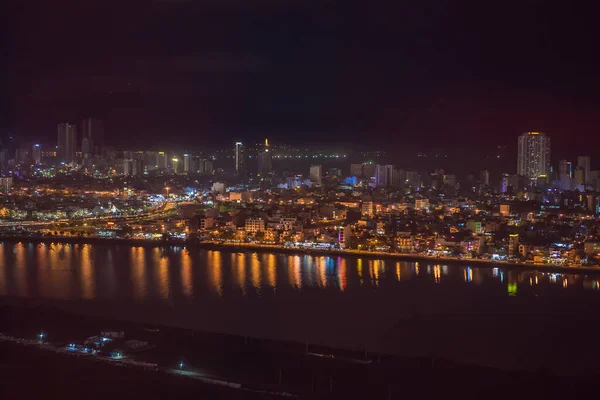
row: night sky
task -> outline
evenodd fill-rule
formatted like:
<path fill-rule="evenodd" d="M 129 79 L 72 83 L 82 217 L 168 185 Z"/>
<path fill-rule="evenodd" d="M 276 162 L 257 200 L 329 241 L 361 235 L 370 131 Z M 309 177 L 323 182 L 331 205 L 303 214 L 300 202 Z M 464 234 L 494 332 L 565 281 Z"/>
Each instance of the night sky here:
<path fill-rule="evenodd" d="M 600 66 L 596 12 L 565 2 L 524 1 L 512 2 L 457 1 L 369 2 L 365 1 L 315 2 L 289 0 L 119 1 L 38 1 L 12 1 L 4 22 L 8 83 L 3 101 L 2 129 L 23 137 L 55 141 L 57 122 L 68 121 L 79 124 L 84 116 L 104 118 L 108 139 L 119 145 L 158 143 L 225 144 L 237 139 L 251 141 L 270 136 L 271 142 L 406 145 L 487 148 L 502 144 L 515 145 L 518 134 L 527 130 L 545 131 L 552 137 L 555 151 L 590 152 L 590 145 L 599 145 Z"/>

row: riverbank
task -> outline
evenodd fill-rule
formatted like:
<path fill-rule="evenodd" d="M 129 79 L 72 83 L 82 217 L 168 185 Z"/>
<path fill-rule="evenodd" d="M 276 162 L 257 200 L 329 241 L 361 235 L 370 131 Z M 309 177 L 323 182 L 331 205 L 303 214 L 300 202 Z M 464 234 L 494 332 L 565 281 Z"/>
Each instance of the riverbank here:
<path fill-rule="evenodd" d="M 144 239 L 125 239 L 90 237 L 33 236 L 0 236 L 0 242 L 19 243 L 17 242 L 34 243 L 103 244 L 112 244 L 151 248 L 158 247 L 184 247 L 190 249 L 203 249 L 219 251 L 239 252 L 250 251 L 262 253 L 281 253 L 295 255 L 338 256 L 360 258 L 398 260 L 412 262 L 424 261 L 437 264 L 441 263 L 466 265 L 473 264 L 482 267 L 530 270 L 561 273 L 595 273 L 600 274 L 600 267 L 588 266 L 568 266 L 506 262 L 481 259 L 448 257 L 434 257 L 421 254 L 374 252 L 360 250 L 310 249 L 251 243 L 205 242 L 177 239 L 160 240 Z"/>

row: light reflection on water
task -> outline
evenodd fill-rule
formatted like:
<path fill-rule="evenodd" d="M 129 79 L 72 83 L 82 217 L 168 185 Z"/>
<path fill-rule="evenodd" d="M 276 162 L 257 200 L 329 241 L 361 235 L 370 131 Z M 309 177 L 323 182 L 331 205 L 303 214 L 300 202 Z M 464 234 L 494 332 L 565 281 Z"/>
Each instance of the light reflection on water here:
<path fill-rule="evenodd" d="M 287 255 L 272 253 L 234 253 L 174 248 L 169 249 L 120 246 L 53 244 L 0 244 L 0 295 L 27 297 L 44 297 L 60 299 L 112 299 L 118 296 L 138 302 L 183 300 L 192 301 L 208 296 L 226 297 L 237 293 L 243 296 L 258 296 L 267 292 L 317 290 L 330 292 L 349 293 L 364 287 L 377 289 L 402 288 L 402 284 L 413 281 L 434 285 L 454 285 L 458 288 L 472 286 L 489 286 L 492 291 L 502 287 L 507 297 L 530 293 L 541 294 L 549 290 L 600 290 L 600 275 L 570 274 L 459 265 L 449 265 L 335 256 Z"/>

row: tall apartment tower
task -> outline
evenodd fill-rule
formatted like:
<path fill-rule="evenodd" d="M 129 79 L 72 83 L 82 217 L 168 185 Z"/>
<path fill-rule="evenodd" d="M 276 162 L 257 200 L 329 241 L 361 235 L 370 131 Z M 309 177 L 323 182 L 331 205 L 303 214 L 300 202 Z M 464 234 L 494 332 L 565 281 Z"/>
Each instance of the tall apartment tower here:
<path fill-rule="evenodd" d="M 236 174 L 240 175 L 244 173 L 245 165 L 245 155 L 244 146 L 242 142 L 236 142 L 234 148 L 234 165 Z"/>
<path fill-rule="evenodd" d="M 577 160 L 577 168 L 581 169 L 583 173 L 583 183 L 591 183 L 590 174 L 590 157 L 588 156 L 579 156 Z"/>
<path fill-rule="evenodd" d="M 518 149 L 517 174 L 532 179 L 536 179 L 542 176 L 548 176 L 550 169 L 550 160 L 551 140 L 545 133 L 539 132 L 525 132 L 518 138 Z"/>
<path fill-rule="evenodd" d="M 68 123 L 60 123 L 58 126 L 58 142 L 57 155 L 60 162 L 69 163 L 73 162 L 75 160 L 76 146 L 76 126 Z"/>
<path fill-rule="evenodd" d="M 82 139 L 87 138 L 88 145 L 90 150 L 96 155 L 101 155 L 104 144 L 104 125 L 102 121 L 97 119 L 91 118 L 87 118 L 82 121 Z"/>

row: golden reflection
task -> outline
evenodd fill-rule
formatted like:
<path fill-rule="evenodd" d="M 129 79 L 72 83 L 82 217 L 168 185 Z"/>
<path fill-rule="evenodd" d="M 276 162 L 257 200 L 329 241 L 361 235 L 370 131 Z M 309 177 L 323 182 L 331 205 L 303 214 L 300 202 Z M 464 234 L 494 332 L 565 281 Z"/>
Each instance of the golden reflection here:
<path fill-rule="evenodd" d="M 192 271 L 192 261 L 190 253 L 187 249 L 181 250 L 181 283 L 184 295 L 190 298 L 193 296 Z"/>
<path fill-rule="evenodd" d="M 259 291 L 261 286 L 260 265 L 260 261 L 257 254 L 253 253 L 251 257 L 251 266 L 250 270 L 251 280 L 252 284 L 256 291 Z"/>
<path fill-rule="evenodd" d="M 220 297 L 223 293 L 223 283 L 222 260 L 222 253 L 219 251 L 208 251 L 208 266 L 210 273 L 210 280 L 213 288 Z"/>
<path fill-rule="evenodd" d="M 338 271 L 338 276 L 339 286 L 341 290 L 341 291 L 345 291 L 347 284 L 347 270 L 346 259 L 344 258 L 338 257 L 338 261 L 337 265 Z"/>
<path fill-rule="evenodd" d="M 304 256 L 304 264 L 303 262 L 304 268 L 304 273 L 305 279 L 303 280 L 303 284 L 307 285 L 309 287 L 313 287 L 315 284 L 315 262 L 312 256 L 308 255 Z"/>
<path fill-rule="evenodd" d="M 53 251 L 51 247 L 52 245 L 47 246 L 47 245 L 42 243 L 38 245 L 37 250 L 37 266 L 38 268 L 36 273 L 39 274 L 37 279 L 38 283 L 38 294 L 42 296 L 46 295 L 45 291 L 50 280 L 51 268 L 49 259 Z"/>
<path fill-rule="evenodd" d="M 73 275 L 69 274 L 68 276 L 62 272 L 70 271 L 69 260 L 70 262 L 71 249 L 70 245 L 60 244 L 53 244 L 50 248 L 50 269 L 48 272 L 48 296 L 52 296 L 63 297 L 65 294 L 64 286 L 68 286 L 68 280 Z"/>
<path fill-rule="evenodd" d="M 130 262 L 133 281 L 132 284 L 134 298 L 139 301 L 144 300 L 147 295 L 147 283 L 146 270 L 145 249 L 142 247 L 132 247 L 130 254 Z"/>
<path fill-rule="evenodd" d="M 416 276 L 419 276 L 420 271 L 419 267 L 419 263 L 415 261 L 414 266 Z"/>
<path fill-rule="evenodd" d="M 232 267 L 234 270 L 233 276 L 237 284 L 242 291 L 245 296 L 246 290 L 246 257 L 245 253 L 231 253 L 232 263 Z"/>
<path fill-rule="evenodd" d="M 161 254 L 161 249 L 155 247 L 154 252 L 154 259 L 158 264 L 157 286 L 159 289 L 159 295 L 162 299 L 167 300 L 169 299 L 169 259 L 167 255 Z"/>
<path fill-rule="evenodd" d="M 288 260 L 289 281 L 292 286 L 298 289 L 302 288 L 301 260 L 300 256 L 289 256 L 292 261 Z"/>
<path fill-rule="evenodd" d="M 94 270 L 92 254 L 91 253 L 91 246 L 88 244 L 84 244 L 82 248 L 80 253 L 81 257 L 81 274 L 82 296 L 85 299 L 93 299 L 95 295 L 95 281 L 93 271 Z"/>
<path fill-rule="evenodd" d="M 374 282 L 376 286 L 380 286 L 379 285 L 380 270 L 383 263 L 381 260 L 369 260 L 369 270 L 370 280 Z"/>
<path fill-rule="evenodd" d="M 318 286 L 322 288 L 326 287 L 326 278 L 325 263 L 326 265 L 325 257 L 317 257 L 316 260 L 316 272 L 317 282 Z"/>
<path fill-rule="evenodd" d="M 568 281 L 565 277 L 565 279 L 563 279 L 562 286 L 563 284 L 563 288 L 567 288 L 568 286 Z"/>
<path fill-rule="evenodd" d="M 358 258 L 357 261 L 357 273 L 359 278 L 359 282 L 362 287 L 363 283 L 363 262 L 362 258 Z"/>
<path fill-rule="evenodd" d="M 401 278 L 401 264 L 400 262 L 396 262 L 396 273 L 397 281 L 400 282 Z"/>
<path fill-rule="evenodd" d="M 435 283 L 440 283 L 441 279 L 441 267 L 438 263 L 438 265 L 434 265 L 434 271 L 433 269 L 434 275 L 434 279 Z"/>
<path fill-rule="evenodd" d="M 273 254 L 269 254 L 267 257 L 267 276 L 269 284 L 272 288 L 276 288 L 276 256 Z"/>

